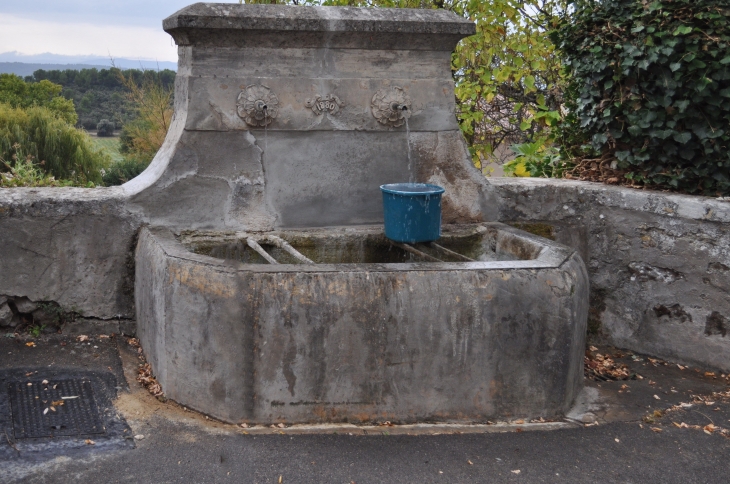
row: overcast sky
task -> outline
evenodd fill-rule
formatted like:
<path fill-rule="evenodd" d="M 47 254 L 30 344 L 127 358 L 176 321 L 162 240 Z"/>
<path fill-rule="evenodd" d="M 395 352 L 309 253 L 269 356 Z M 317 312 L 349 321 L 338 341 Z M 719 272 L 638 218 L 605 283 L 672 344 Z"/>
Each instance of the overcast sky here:
<path fill-rule="evenodd" d="M 90 55 L 107 57 L 130 58 L 164 61 L 177 61 L 177 53 L 170 36 L 163 31 L 161 25 L 163 19 L 189 4 L 195 3 L 194 0 L 127 0 L 119 1 L 85 0 L 0 0 L 0 53 L 16 51 L 23 54 L 35 54 L 48 53 L 66 55 Z"/>

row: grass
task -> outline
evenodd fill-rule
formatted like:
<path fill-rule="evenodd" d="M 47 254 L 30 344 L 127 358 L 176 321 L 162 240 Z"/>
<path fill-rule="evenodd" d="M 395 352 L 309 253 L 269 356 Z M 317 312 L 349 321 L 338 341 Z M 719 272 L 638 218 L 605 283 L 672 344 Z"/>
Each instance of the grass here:
<path fill-rule="evenodd" d="M 95 148 L 104 151 L 109 154 L 113 162 L 117 163 L 123 160 L 123 156 L 119 150 L 120 146 L 119 137 L 99 137 L 91 136 L 93 143 Z"/>

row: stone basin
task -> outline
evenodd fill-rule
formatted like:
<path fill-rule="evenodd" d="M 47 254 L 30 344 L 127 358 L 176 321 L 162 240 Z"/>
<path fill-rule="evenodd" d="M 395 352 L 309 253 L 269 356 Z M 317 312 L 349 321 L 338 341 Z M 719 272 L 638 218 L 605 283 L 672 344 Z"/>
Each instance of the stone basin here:
<path fill-rule="evenodd" d="M 229 232 L 183 232 L 177 235 L 165 228 L 143 228 L 136 251 L 136 299 L 139 337 L 166 395 L 177 402 L 227 422 L 270 423 L 373 422 L 480 422 L 503 418 L 554 418 L 567 412 L 582 384 L 582 362 L 586 332 L 588 280 L 583 262 L 572 249 L 499 223 L 445 226 L 438 245 L 474 261 L 428 261 L 388 243 L 379 226 L 286 230 L 252 234 Z M 249 237 L 264 240 L 272 235 L 284 240 L 315 262 L 310 264 L 289 260 L 273 245 L 267 248 L 282 263 L 270 264 L 256 258 L 241 241 Z"/>

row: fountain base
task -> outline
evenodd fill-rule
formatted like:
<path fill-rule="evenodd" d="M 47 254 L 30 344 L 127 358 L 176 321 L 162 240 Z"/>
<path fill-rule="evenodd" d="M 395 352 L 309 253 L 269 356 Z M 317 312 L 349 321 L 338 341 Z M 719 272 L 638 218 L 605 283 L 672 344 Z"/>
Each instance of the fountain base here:
<path fill-rule="evenodd" d="M 570 249 L 498 223 L 446 227 L 438 245 L 473 262 L 431 262 L 397 247 L 389 249 L 380 227 L 287 231 L 256 235 L 280 237 L 314 262 L 269 264 L 257 259 L 240 243 L 247 234 L 191 232 L 175 236 L 168 229 L 144 228 L 136 252 L 136 296 L 138 333 L 157 378 L 170 399 L 228 422 L 268 423 L 469 421 L 476 422 L 499 418 L 549 418 L 564 415 L 581 387 L 588 301 L 588 280 L 582 260 Z"/>

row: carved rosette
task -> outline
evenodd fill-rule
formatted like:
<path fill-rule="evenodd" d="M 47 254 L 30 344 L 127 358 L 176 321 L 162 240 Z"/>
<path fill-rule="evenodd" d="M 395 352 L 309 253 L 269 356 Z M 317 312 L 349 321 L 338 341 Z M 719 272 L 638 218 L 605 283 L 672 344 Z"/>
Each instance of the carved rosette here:
<path fill-rule="evenodd" d="M 402 88 L 393 86 L 392 88 L 385 88 L 376 92 L 371 101 L 371 107 L 373 116 L 382 124 L 393 127 L 397 127 L 403 125 L 406 119 L 410 117 L 411 113 L 411 100 Z"/>
<path fill-rule="evenodd" d="M 307 99 L 305 105 L 313 111 L 317 115 L 322 115 L 325 111 L 334 116 L 344 104 L 338 97 L 332 94 L 328 94 L 324 96 L 318 96 L 314 98 Z"/>
<path fill-rule="evenodd" d="M 267 86 L 261 85 L 250 85 L 241 91 L 237 99 L 237 113 L 247 124 L 254 127 L 261 126 L 267 126 L 275 119 L 278 113 L 278 106 L 279 102 L 277 97 Z"/>

